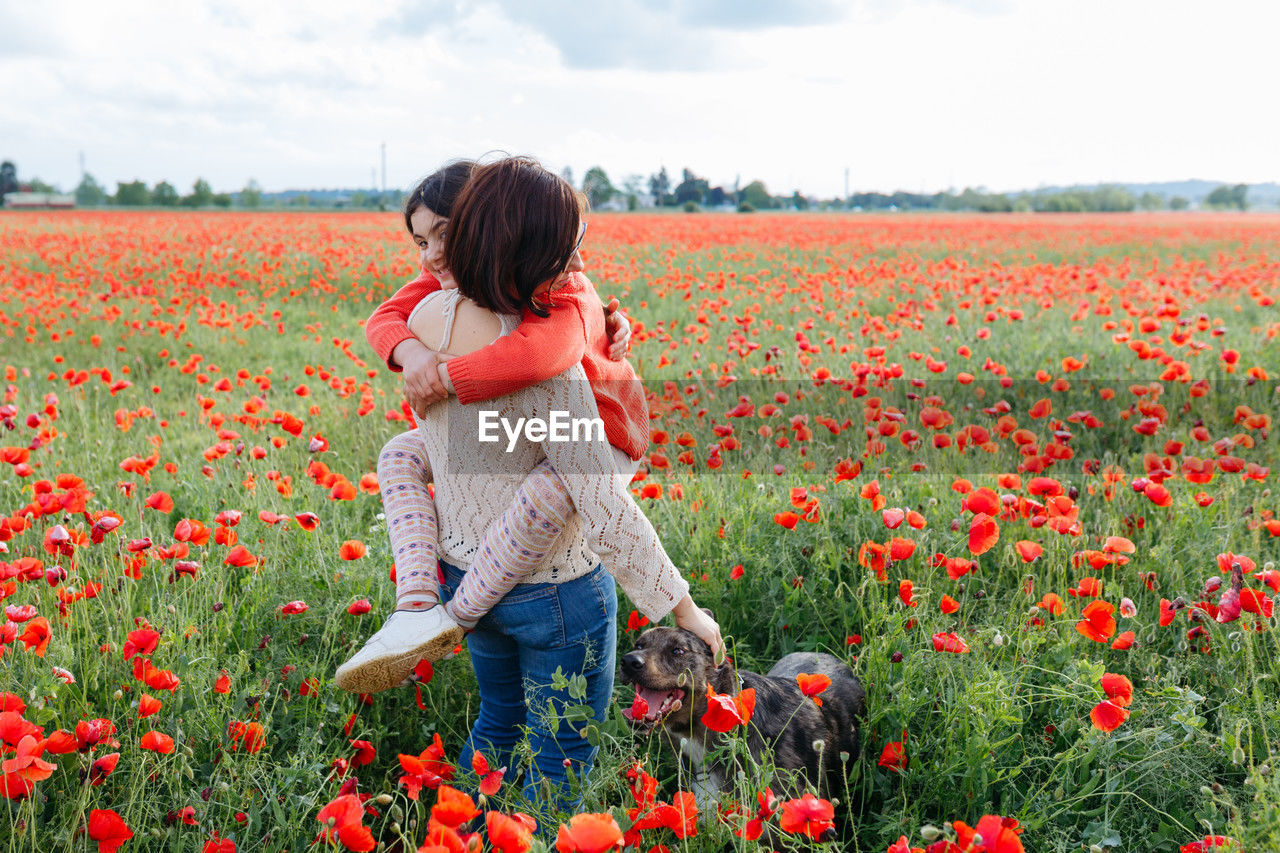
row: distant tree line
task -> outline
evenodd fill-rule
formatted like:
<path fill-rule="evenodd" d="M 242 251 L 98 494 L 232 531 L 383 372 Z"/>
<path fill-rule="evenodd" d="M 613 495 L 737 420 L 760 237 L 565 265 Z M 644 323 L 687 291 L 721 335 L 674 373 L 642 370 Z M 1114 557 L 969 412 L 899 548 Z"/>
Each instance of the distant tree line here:
<path fill-rule="evenodd" d="M 899 191 L 893 193 L 857 192 L 846 198 L 818 199 L 795 191 L 788 195 L 772 195 L 762 181 L 754 180 L 743 186 L 714 186 L 687 167 L 681 170 L 680 181 L 675 184 L 664 166 L 650 176 L 631 174 L 617 187 L 600 165 L 586 171 L 580 186 L 592 209 L 678 208 L 690 212 L 709 209 L 749 212 L 760 210 L 892 210 L 1071 213 L 1076 212 L 1115 212 L 1188 208 L 1188 199 L 1176 196 L 1170 198 L 1147 191 L 1138 196 L 1121 186 L 1113 185 L 1048 192 L 992 193 L 973 188 L 928 194 Z M 387 210 L 400 208 L 403 196 L 399 191 L 321 190 L 267 193 L 252 179 L 238 193 L 214 192 L 207 180 L 199 177 L 185 195 L 166 180 L 149 187 L 142 181 L 118 182 L 112 194 L 87 172 L 73 192 L 78 206 L 178 207 L 205 208 L 318 207 Z M 1248 185 L 1218 186 L 1203 199 L 1203 206 L 1214 209 L 1247 209 Z M 0 196 L 22 189 L 33 192 L 57 193 L 58 189 L 34 177 L 20 186 L 14 164 L 6 160 L 0 167 Z M 573 170 L 566 168 L 562 175 L 573 185 Z"/>
<path fill-rule="evenodd" d="M 705 208 L 722 209 L 733 208 L 743 212 L 786 209 L 859 210 L 917 210 L 999 212 L 1123 212 L 1136 210 L 1180 210 L 1189 207 L 1188 199 L 1177 196 L 1169 198 L 1147 191 L 1138 196 L 1118 185 L 1050 192 L 1006 194 L 967 188 L 960 192 L 916 193 L 901 191 L 892 193 L 858 192 L 846 198 L 820 199 L 803 195 L 798 190 L 789 195 L 772 195 L 762 181 L 754 180 L 741 187 L 714 186 L 688 168 L 683 169 L 680 182 L 675 184 L 665 167 L 645 178 L 634 174 L 620 189 L 612 183 L 603 168 L 594 165 L 584 177 L 581 188 L 593 208 L 613 207 L 632 209 L 643 206 L 672 207 L 692 212 Z M 1216 187 L 1203 202 L 1206 207 L 1247 209 L 1247 185 Z M 565 176 L 572 184 L 572 172 L 566 169 Z"/>
<path fill-rule="evenodd" d="M 252 209 L 283 206 L 301 208 L 313 206 L 357 208 L 387 210 L 399 207 L 401 200 L 400 192 L 353 191 L 316 193 L 325 197 L 314 199 L 304 192 L 266 194 L 256 180 L 250 180 L 243 189 L 234 193 L 214 192 L 208 181 L 202 178 L 196 179 L 189 193 L 183 194 L 167 181 L 161 181 L 150 187 L 143 181 L 117 182 L 115 193 L 110 193 L 89 174 L 85 174 L 74 192 L 78 206 L 178 207 L 199 208 L 241 208 Z"/>

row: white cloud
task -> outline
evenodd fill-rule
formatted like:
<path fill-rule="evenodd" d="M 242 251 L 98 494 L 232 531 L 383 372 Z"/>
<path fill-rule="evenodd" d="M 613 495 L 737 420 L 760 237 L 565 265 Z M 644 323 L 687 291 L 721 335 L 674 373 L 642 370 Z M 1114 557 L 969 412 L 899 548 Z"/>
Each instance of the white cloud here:
<path fill-rule="evenodd" d="M 1272 4 L 1086 0 L 871 0 L 857 4 L 803 0 L 746 3 L 727 0 L 601 0 L 587 7 L 564 0 L 400 3 L 396 0 L 265 5 L 247 0 L 200 4 L 7 3 L 0 1 L 6 32 L 0 71 L 9 80 L 2 157 L 16 161 L 21 174 L 74 186 L 80 150 L 99 181 L 166 179 L 183 190 L 201 175 L 219 189 L 238 189 L 252 176 L 269 188 L 368 185 L 381 141 L 388 144 L 388 184 L 402 187 L 446 160 L 496 149 L 537 155 L 555 170 L 602 165 L 615 180 L 665 167 L 675 177 L 685 165 L 717 184 L 761 178 L 774 191 L 839 195 L 847 165 L 854 189 L 927 190 L 980 184 L 998 190 L 1053 183 L 1198 177 L 1251 182 L 1280 179 L 1273 152 L 1280 119 L 1269 105 L 1273 39 L 1280 13 Z"/>

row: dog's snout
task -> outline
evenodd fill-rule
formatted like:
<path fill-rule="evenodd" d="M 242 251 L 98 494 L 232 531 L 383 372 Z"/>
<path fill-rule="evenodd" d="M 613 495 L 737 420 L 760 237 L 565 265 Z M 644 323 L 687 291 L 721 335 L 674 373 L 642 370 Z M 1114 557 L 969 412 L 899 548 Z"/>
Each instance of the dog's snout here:
<path fill-rule="evenodd" d="M 635 673 L 639 671 L 643 668 L 645 661 L 643 653 L 639 651 L 632 651 L 622 656 L 622 667 L 625 673 Z"/>

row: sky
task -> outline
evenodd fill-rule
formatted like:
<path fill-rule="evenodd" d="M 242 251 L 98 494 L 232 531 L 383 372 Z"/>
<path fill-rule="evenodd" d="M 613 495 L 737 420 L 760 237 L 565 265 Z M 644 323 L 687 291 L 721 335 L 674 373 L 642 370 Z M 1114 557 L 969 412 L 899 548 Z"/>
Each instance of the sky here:
<path fill-rule="evenodd" d="M 35 176 L 69 190 L 80 181 L 80 165 L 111 191 L 119 180 L 168 181 L 185 193 L 202 176 L 218 191 L 237 191 L 253 178 L 265 189 L 382 186 L 381 145 L 386 145 L 386 186 L 403 189 L 448 160 L 500 152 L 533 155 L 555 171 L 602 166 L 616 184 L 666 168 L 675 185 L 685 167 L 717 186 L 763 180 L 771 193 L 836 197 L 850 191 L 932 191 L 970 186 L 999 191 L 1058 184 L 1206 179 L 1250 183 L 1280 180 L 1280 111 L 1274 108 L 1280 5 L 1266 0 L 616 0 L 377 0 L 118 2 L 0 0 L 1 158 L 15 161 L 21 180 Z"/>

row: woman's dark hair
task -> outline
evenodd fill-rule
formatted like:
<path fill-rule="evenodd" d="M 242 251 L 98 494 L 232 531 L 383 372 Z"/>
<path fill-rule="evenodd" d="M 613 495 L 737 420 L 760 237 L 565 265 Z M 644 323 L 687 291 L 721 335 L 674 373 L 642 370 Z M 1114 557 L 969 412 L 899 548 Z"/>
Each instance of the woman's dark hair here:
<path fill-rule="evenodd" d="M 436 214 L 447 219 L 451 217 L 454 203 L 476 165 L 474 160 L 457 160 L 447 164 L 422 180 L 413 188 L 405 199 L 403 212 L 406 229 L 412 234 L 411 216 L 420 208 L 424 207 Z"/>
<path fill-rule="evenodd" d="M 544 318 L 549 312 L 534 295 L 540 286 L 564 273 L 575 251 L 582 211 L 582 200 L 570 184 L 529 157 L 510 157 L 476 167 L 452 208 L 445 250 L 447 263 L 462 295 L 495 313 L 518 314 L 526 308 Z"/>

